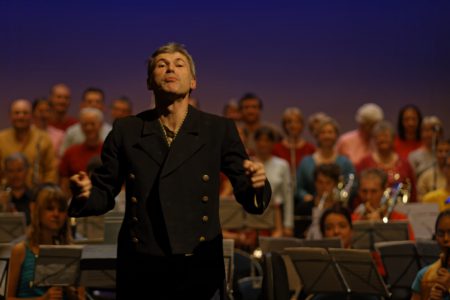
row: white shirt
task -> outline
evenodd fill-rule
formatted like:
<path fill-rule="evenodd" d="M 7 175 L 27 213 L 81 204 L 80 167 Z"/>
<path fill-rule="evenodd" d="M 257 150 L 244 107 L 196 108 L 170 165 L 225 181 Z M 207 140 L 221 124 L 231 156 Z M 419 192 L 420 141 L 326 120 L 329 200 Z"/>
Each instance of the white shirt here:
<path fill-rule="evenodd" d="M 294 206 L 293 191 L 291 181 L 290 170 L 288 162 L 283 159 L 273 156 L 268 160 L 263 162 L 267 178 L 271 186 L 272 190 L 272 197 L 271 201 L 275 204 L 283 205 L 283 226 L 287 228 L 293 228 Z"/>

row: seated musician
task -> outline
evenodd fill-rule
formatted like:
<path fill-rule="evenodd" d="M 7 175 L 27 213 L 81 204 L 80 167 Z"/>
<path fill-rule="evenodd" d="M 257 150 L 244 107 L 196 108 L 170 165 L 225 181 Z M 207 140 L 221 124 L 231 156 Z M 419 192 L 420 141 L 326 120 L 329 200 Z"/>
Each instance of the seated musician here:
<path fill-rule="evenodd" d="M 320 219 L 320 228 L 323 238 L 331 238 L 338 237 L 341 239 L 343 248 L 351 248 L 352 234 L 353 232 L 352 227 L 352 222 L 351 215 L 348 209 L 344 207 L 339 203 L 337 203 L 324 211 Z"/>
<path fill-rule="evenodd" d="M 441 253 L 440 258 L 434 263 L 421 269 L 418 273 L 412 285 L 412 290 L 413 294 L 410 300 L 446 299 L 450 299 L 449 295 L 450 285 L 450 274 L 448 264 L 449 264 L 450 248 L 450 210 L 444 210 L 438 216 L 435 225 L 435 237 L 437 242 L 441 249 Z"/>
<path fill-rule="evenodd" d="M 367 220 L 380 221 L 387 215 L 387 206 L 381 204 L 384 192 L 387 186 L 387 175 L 382 169 L 370 168 L 361 172 L 359 179 L 358 195 L 362 202 L 355 210 L 352 216 L 353 221 L 360 220 Z M 389 216 L 389 220 L 408 220 L 407 216 L 394 210 Z"/>
<path fill-rule="evenodd" d="M 336 199 L 337 186 L 339 182 L 340 174 L 340 169 L 338 165 L 333 163 L 334 164 L 322 164 L 316 167 L 314 172 L 315 196 L 309 201 L 305 201 L 299 204 L 296 208 L 296 215 L 302 217 L 300 221 L 296 223 L 295 234 L 298 237 L 303 238 L 307 236 L 307 231 L 312 223 L 312 211 L 314 207 L 318 207 L 321 209 L 325 209 L 330 207 L 335 203 Z"/>

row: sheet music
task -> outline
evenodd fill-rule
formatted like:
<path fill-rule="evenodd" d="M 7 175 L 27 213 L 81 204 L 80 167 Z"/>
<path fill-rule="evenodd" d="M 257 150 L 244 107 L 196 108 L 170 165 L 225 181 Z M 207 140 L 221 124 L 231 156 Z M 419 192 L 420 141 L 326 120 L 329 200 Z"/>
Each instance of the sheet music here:
<path fill-rule="evenodd" d="M 416 239 L 431 239 L 434 233 L 434 228 L 435 222 L 439 213 L 439 207 L 437 203 L 409 203 L 405 205 L 401 203 L 395 207 L 395 210 L 402 213 L 407 215 L 412 228 Z"/>

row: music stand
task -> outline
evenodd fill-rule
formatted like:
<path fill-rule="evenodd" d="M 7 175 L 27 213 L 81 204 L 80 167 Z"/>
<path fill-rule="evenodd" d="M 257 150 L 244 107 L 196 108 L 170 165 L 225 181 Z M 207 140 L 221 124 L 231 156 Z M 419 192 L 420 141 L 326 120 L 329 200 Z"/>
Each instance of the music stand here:
<path fill-rule="evenodd" d="M 245 213 L 242 207 L 236 200 L 227 198 L 223 199 L 220 199 L 219 204 L 219 215 L 222 228 L 226 230 L 238 230 L 244 228 L 245 218 Z"/>
<path fill-rule="evenodd" d="M 409 230 L 407 221 L 397 221 L 386 223 L 381 222 L 365 221 L 358 221 L 353 223 L 353 228 L 352 247 L 355 249 L 369 249 L 374 250 L 374 244 L 378 242 L 391 241 L 409 240 Z"/>
<path fill-rule="evenodd" d="M 412 228 L 416 239 L 431 239 L 434 233 L 435 222 L 439 213 L 439 207 L 437 203 L 409 203 L 405 204 L 398 204 L 395 208 L 395 210 L 404 214 L 407 215 Z"/>
<path fill-rule="evenodd" d="M 80 272 L 80 262 L 83 247 L 78 245 L 41 245 L 39 248 L 39 254 L 36 260 L 33 285 L 40 287 L 57 286 L 73 286 L 78 285 Z"/>
<path fill-rule="evenodd" d="M 117 246 L 112 244 L 107 244 L 103 245 L 86 245 L 83 250 L 80 265 L 81 274 L 80 279 L 80 284 L 81 286 L 97 288 L 115 288 L 116 284 L 116 268 Z"/>
<path fill-rule="evenodd" d="M 378 273 L 370 252 L 366 250 L 334 249 L 327 250 L 323 248 L 288 248 L 284 251 L 290 256 L 303 283 L 303 288 L 307 294 L 343 294 L 349 296 L 356 294 L 367 294 L 379 296 L 388 297 L 389 293 L 381 277 Z"/>
<path fill-rule="evenodd" d="M 232 239 L 223 239 L 223 252 L 225 269 L 226 287 L 227 294 L 232 295 L 233 291 L 233 283 L 234 261 L 234 240 Z"/>
<path fill-rule="evenodd" d="M 301 247 L 325 248 L 327 249 L 330 248 L 342 248 L 342 240 L 339 238 L 325 238 L 321 239 L 313 240 L 308 240 L 304 239 L 300 240 Z"/>
<path fill-rule="evenodd" d="M 391 242 L 381 242 L 375 244 L 375 248 L 380 254 L 386 273 L 386 280 L 392 295 L 391 299 L 409 299 L 411 296 L 411 286 L 418 272 L 421 268 L 420 259 L 416 249 L 416 244 L 412 241 L 395 241 Z"/>
<path fill-rule="evenodd" d="M 298 247 L 302 246 L 302 240 L 298 238 L 290 237 L 273 237 L 259 236 L 259 246 L 262 250 L 263 254 L 271 252 L 276 252 L 281 253 L 285 248 L 294 247 Z"/>
<path fill-rule="evenodd" d="M 416 240 L 416 247 L 421 263 L 421 267 L 423 267 L 431 264 L 438 260 L 441 250 L 439 246 L 435 240 L 429 240 L 420 239 Z"/>
<path fill-rule="evenodd" d="M 1 272 L 0 281 L 0 291 L 1 291 L 0 295 L 2 296 L 6 296 L 6 287 L 8 276 L 8 271 L 9 261 L 11 254 L 11 250 L 12 246 L 9 242 L 4 244 L 0 244 L 0 274 Z"/>
<path fill-rule="evenodd" d="M 0 243 L 9 243 L 24 235 L 25 235 L 26 226 L 25 215 L 23 212 L 14 212 L 12 213 L 0 213 Z"/>

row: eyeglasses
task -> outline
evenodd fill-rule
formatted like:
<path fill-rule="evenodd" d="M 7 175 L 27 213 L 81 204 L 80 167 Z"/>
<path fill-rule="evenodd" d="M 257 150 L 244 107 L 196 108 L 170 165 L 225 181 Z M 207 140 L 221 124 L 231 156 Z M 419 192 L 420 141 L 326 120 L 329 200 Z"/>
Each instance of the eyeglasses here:
<path fill-rule="evenodd" d="M 450 238 L 450 230 L 437 230 L 436 232 L 436 236 L 442 238 L 446 236 L 444 235 L 448 235 Z"/>

